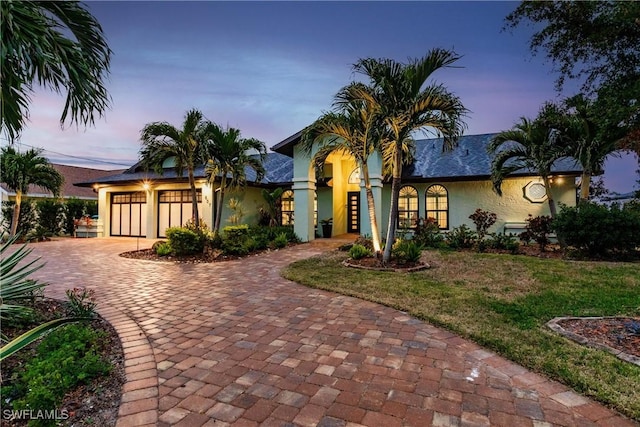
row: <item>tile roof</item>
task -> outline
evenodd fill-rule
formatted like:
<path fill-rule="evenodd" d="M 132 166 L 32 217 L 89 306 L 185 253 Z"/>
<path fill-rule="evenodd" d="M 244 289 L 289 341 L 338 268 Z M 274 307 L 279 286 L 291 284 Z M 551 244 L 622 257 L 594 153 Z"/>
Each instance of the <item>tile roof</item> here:
<path fill-rule="evenodd" d="M 486 148 L 494 134 L 485 134 L 481 135 L 470 135 L 461 137 L 457 148 L 448 152 L 442 152 L 442 138 L 417 140 L 415 161 L 404 168 L 403 175 L 404 179 L 418 181 L 489 179 L 491 167 L 491 157 Z M 301 131 L 271 148 L 278 151 L 268 153 L 264 162 L 266 174 L 260 184 L 265 185 L 290 185 L 293 181 L 293 147 L 300 139 Z M 149 171 L 144 171 L 138 163 L 122 173 L 76 181 L 75 186 L 90 187 L 94 184 L 125 184 L 138 183 L 145 180 L 164 181 L 177 180 L 187 182 L 186 172 L 181 178 L 174 169 L 165 169 L 162 175 Z M 573 159 L 565 158 L 557 161 L 554 165 L 553 171 L 557 173 L 578 175 L 582 170 Z M 195 179 L 205 179 L 204 166 L 195 169 Z M 254 182 L 257 174 L 251 169 L 247 168 L 246 173 L 248 182 Z M 536 171 L 522 170 L 518 175 L 536 175 Z"/>
<path fill-rule="evenodd" d="M 82 181 L 90 181 L 111 175 L 122 173 L 124 170 L 104 170 L 65 165 L 57 164 L 51 164 L 65 179 L 61 192 L 61 196 L 65 198 L 71 197 L 97 199 L 97 195 L 92 188 L 84 188 L 75 186 L 74 183 Z M 52 197 L 51 193 L 36 186 L 29 186 L 28 195 L 32 196 L 47 197 Z M 7 188 L 6 184 L 2 183 L 1 185 L 10 195 L 15 193 Z"/>
<path fill-rule="evenodd" d="M 443 138 L 416 140 L 415 161 L 403 169 L 403 177 L 408 179 L 429 180 L 478 179 L 478 178 L 487 179 L 491 176 L 491 168 L 492 156 L 488 153 L 487 147 L 496 133 L 477 135 L 469 135 L 461 137 L 456 148 L 450 151 L 443 152 Z M 554 173 L 571 174 L 579 174 L 582 170 L 573 157 L 556 160 L 552 169 Z M 536 175 L 536 171 L 522 170 L 513 175 Z"/>
<path fill-rule="evenodd" d="M 164 170 L 162 174 L 158 174 L 152 170 L 146 172 L 138 163 L 129 169 L 121 173 L 89 180 L 76 182 L 75 185 L 86 187 L 90 187 L 96 184 L 128 184 L 141 182 L 146 180 L 161 181 L 177 180 L 187 182 L 186 171 L 182 176 L 178 176 L 174 168 L 168 168 Z M 275 185 L 290 184 L 293 180 L 293 159 L 284 155 L 277 153 L 267 153 L 266 157 L 263 163 L 266 173 L 260 184 L 265 185 Z M 195 169 L 194 174 L 196 179 L 201 179 L 206 178 L 204 170 L 204 166 L 200 166 Z M 250 168 L 246 168 L 245 172 L 249 182 L 254 182 L 256 178 L 256 173 Z"/>
<path fill-rule="evenodd" d="M 443 142 L 442 138 L 416 140 L 416 146 L 415 161 L 410 165 L 405 166 L 403 170 L 403 178 L 409 180 L 421 180 L 430 181 L 441 180 L 488 179 L 491 174 L 491 157 L 486 148 L 495 133 L 478 135 L 467 135 L 461 137 L 456 148 L 448 153 L 442 150 Z M 557 173 L 570 174 L 579 174 L 581 169 L 574 159 L 566 158 L 557 161 L 554 165 L 553 171 Z M 298 132 L 272 147 L 272 150 L 288 155 L 292 155 L 294 145 L 300 141 L 302 132 Z M 535 171 L 523 170 L 515 175 L 536 175 Z"/>

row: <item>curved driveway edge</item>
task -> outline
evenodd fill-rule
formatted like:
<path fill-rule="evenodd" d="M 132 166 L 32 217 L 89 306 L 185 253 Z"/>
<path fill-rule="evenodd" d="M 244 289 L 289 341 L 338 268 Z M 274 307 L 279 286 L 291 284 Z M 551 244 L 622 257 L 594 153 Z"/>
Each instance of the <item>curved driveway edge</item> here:
<path fill-rule="evenodd" d="M 632 426 L 637 424 L 602 406 L 466 340 L 393 309 L 353 298 L 301 286 L 280 277 L 279 270 L 290 262 L 312 256 L 339 244 L 333 241 L 319 241 L 236 261 L 210 264 L 169 264 L 121 258 L 116 254 L 136 248 L 136 239 L 69 239 L 33 245 L 34 252 L 49 263 L 36 275 L 49 283 L 48 295 L 63 298 L 65 289 L 80 285 L 95 289 L 101 313 L 116 327 L 126 352 L 127 377 L 117 426 L 226 426 L 290 425 L 312 426 L 530 426 Z M 150 241 L 140 240 L 140 247 L 150 247 Z"/>

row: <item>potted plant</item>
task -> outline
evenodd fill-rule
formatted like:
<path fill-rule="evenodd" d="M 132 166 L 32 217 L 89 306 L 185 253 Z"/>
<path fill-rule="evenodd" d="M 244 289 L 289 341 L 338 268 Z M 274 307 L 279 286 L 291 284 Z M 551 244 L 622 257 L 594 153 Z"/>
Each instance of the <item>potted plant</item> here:
<path fill-rule="evenodd" d="M 320 221 L 320 223 L 322 227 L 322 233 L 324 238 L 330 238 L 332 235 L 332 218 L 328 218 Z"/>

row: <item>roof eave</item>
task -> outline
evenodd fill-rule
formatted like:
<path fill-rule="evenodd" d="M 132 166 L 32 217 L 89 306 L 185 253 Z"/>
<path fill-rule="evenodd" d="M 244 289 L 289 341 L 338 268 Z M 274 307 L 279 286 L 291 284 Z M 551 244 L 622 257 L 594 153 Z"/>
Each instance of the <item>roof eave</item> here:
<path fill-rule="evenodd" d="M 271 147 L 272 151 L 285 155 L 289 157 L 293 157 L 293 148 L 301 139 L 302 134 L 303 130 L 300 130 L 279 143 Z"/>

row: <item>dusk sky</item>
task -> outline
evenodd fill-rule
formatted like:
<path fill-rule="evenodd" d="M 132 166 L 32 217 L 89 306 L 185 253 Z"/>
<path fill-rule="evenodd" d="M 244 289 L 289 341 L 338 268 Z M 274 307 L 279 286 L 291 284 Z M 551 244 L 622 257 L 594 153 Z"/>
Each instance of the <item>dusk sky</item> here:
<path fill-rule="evenodd" d="M 554 89 L 555 76 L 542 56 L 532 57 L 527 45 L 532 30 L 523 26 L 514 32 L 501 32 L 505 16 L 518 5 L 513 2 L 89 2 L 88 7 L 102 25 L 113 53 L 110 78 L 107 85 L 112 98 L 112 108 L 92 128 L 69 126 L 62 130 L 58 124 L 65 98 L 47 91 L 39 91 L 32 99 L 29 122 L 19 142 L 25 145 L 46 148 L 45 155 L 53 162 L 106 169 L 125 168 L 138 160 L 140 130 L 149 122 L 165 120 L 179 127 L 187 110 L 197 107 L 211 121 L 241 129 L 243 136 L 261 139 L 269 148 L 311 123 L 323 112 L 330 109 L 334 93 L 354 79 L 351 65 L 361 57 L 405 59 L 424 56 L 432 48 L 440 47 L 454 50 L 463 57 L 454 68 L 440 70 L 432 77 L 458 95 L 469 110 L 467 134 L 493 133 L 508 129 L 523 116 L 534 117 L 544 101 L 560 99 Z M 636 183 L 637 162 L 633 155 L 607 163 L 605 182 L 610 189 L 620 192 L 631 191 Z M 572 95 L 576 88 L 567 86 L 566 95 Z M 97 159 L 103 162 L 90 162 L 82 159 Z"/>

